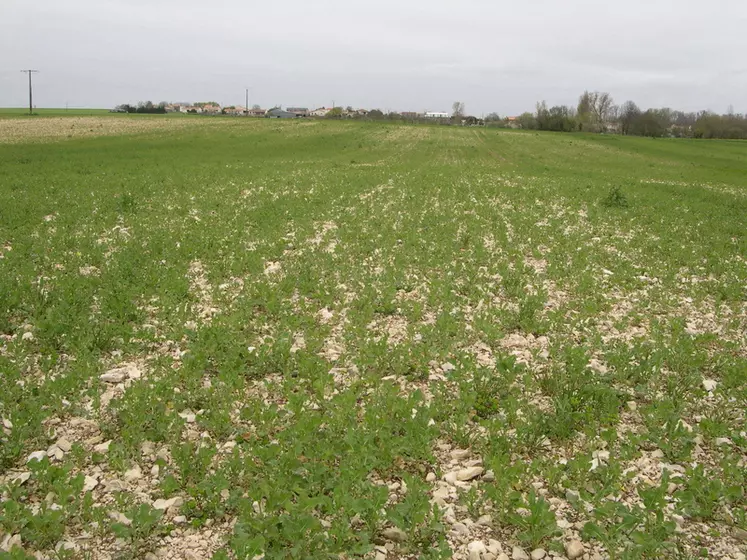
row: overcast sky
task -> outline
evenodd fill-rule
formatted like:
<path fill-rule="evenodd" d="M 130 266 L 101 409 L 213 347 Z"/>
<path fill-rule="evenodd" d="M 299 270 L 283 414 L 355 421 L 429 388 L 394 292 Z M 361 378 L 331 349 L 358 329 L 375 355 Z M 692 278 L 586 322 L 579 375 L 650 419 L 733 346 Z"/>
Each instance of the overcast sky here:
<path fill-rule="evenodd" d="M 504 115 L 533 110 L 535 102 L 544 98 L 550 104 L 575 104 L 583 89 L 609 91 L 618 104 L 630 98 L 643 107 L 666 106 L 686 110 L 712 109 L 724 113 L 731 104 L 737 112 L 747 112 L 747 0 L 739 0 L 389 0 L 283 0 L 275 2 L 245 0 L 0 0 L 0 106 L 24 106 L 28 101 L 26 76 L 18 71 L 30 67 L 41 71 L 35 75 L 35 105 L 42 107 L 110 107 L 127 101 L 217 101 L 225 105 L 244 103 L 244 87 L 250 87 L 250 104 L 317 107 L 337 105 L 396 110 L 449 110 L 454 100 L 464 101 L 468 113 L 479 115 L 494 111 Z"/>

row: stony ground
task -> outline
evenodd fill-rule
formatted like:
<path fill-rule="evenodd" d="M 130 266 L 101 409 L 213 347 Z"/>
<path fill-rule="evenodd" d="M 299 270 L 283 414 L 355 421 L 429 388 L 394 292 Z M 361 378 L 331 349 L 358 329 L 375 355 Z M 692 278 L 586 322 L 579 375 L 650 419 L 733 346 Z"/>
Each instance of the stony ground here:
<path fill-rule="evenodd" d="M 229 125 L 227 121 L 220 122 L 215 119 L 184 118 L 142 115 L 123 117 L 103 116 L 39 117 L 28 117 L 0 118 L 0 144 L 39 142 L 47 142 L 108 135 L 140 134 L 151 131 L 171 130 L 196 126 L 202 127 L 219 124 L 225 127 Z"/>
<path fill-rule="evenodd" d="M 325 558 L 507 560 L 634 558 L 711 558 L 744 560 L 747 543 L 747 244 L 747 153 L 740 142 L 693 142 L 346 123 L 283 123 L 204 120 L 205 126 L 153 120 L 158 131 L 125 130 L 134 121 L 112 118 L 109 136 L 40 144 L 28 140 L 38 125 L 61 137 L 78 119 L 38 119 L 0 150 L 0 484 L 0 547 L 20 558 Z"/>

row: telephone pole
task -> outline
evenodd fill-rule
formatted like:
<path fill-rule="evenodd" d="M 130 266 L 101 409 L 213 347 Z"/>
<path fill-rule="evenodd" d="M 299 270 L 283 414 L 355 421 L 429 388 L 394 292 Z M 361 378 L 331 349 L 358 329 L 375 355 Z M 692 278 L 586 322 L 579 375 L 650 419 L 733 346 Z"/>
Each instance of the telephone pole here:
<path fill-rule="evenodd" d="M 20 71 L 28 74 L 29 82 L 29 114 L 31 115 L 33 112 L 33 105 L 32 82 L 32 74 L 40 72 L 37 70 L 29 69 Z"/>
<path fill-rule="evenodd" d="M 250 89 L 246 88 L 246 92 L 245 111 L 245 116 L 248 116 L 248 111 L 249 111 L 248 107 L 249 95 L 249 90 Z"/>

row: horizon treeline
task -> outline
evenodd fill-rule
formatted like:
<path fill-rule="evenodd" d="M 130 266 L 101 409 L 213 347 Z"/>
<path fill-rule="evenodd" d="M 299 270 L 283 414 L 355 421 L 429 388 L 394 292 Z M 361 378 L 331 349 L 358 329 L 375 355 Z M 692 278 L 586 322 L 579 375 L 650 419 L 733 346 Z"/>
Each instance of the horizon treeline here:
<path fill-rule="evenodd" d="M 621 134 L 654 137 L 708 138 L 735 139 L 747 139 L 747 115 L 734 113 L 732 109 L 725 115 L 706 110 L 697 112 L 685 112 L 668 108 L 653 108 L 642 111 L 634 101 L 627 101 L 621 105 L 616 105 L 608 92 L 593 92 L 585 91 L 580 97 L 577 106 L 559 105 L 548 107 L 545 101 L 538 102 L 534 113 L 526 112 L 512 121 L 521 129 L 573 132 L 617 133 Z M 496 113 L 491 113 L 485 120 L 490 123 L 504 122 L 508 127 L 511 123 L 506 119 L 501 119 Z"/>

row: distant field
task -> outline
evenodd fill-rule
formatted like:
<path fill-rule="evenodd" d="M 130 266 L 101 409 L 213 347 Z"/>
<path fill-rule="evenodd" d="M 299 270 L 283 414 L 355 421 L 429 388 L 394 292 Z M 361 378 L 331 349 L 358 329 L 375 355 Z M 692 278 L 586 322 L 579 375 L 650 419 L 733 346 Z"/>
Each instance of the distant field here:
<path fill-rule="evenodd" d="M 86 115 L 90 116 L 113 115 L 117 115 L 114 113 L 110 113 L 108 109 L 93 109 L 77 108 L 73 109 L 57 108 L 39 108 L 34 110 L 33 113 L 38 116 L 81 116 Z M 24 115 L 28 116 L 28 107 L 24 108 L 0 108 L 0 117 L 7 116 L 15 116 Z"/>
<path fill-rule="evenodd" d="M 50 117 L 77 117 L 85 116 L 125 118 L 190 118 L 199 117 L 199 115 L 188 115 L 180 113 L 154 114 L 125 114 L 112 112 L 108 109 L 91 109 L 79 108 L 73 109 L 57 108 L 45 108 L 35 109 L 32 115 L 28 115 L 28 108 L 0 108 L 0 119 L 5 118 L 25 117 L 27 118 Z"/>
<path fill-rule="evenodd" d="M 204 127 L 218 125 L 223 121 L 218 118 L 197 117 L 191 118 L 167 115 L 121 115 L 117 118 L 94 116 L 79 116 L 69 115 L 65 117 L 56 116 L 0 119 L 0 144 L 34 143 L 76 139 L 85 137 L 126 135 L 167 130 L 172 132 L 182 128 L 197 126 Z"/>
<path fill-rule="evenodd" d="M 58 118 L 0 120 L 0 542 L 65 558 L 320 558 L 504 560 L 508 558 L 744 559 L 747 519 L 747 143 L 635 138 L 353 122 L 81 117 L 79 122 Z"/>

